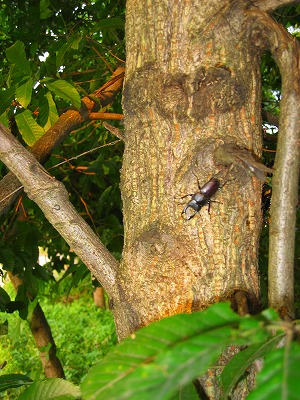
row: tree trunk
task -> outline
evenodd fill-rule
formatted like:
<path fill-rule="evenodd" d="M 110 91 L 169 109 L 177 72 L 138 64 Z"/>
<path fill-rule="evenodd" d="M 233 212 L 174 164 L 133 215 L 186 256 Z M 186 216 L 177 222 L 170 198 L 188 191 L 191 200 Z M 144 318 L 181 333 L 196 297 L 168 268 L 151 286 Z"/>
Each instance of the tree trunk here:
<path fill-rule="evenodd" d="M 51 329 L 46 318 L 44 313 L 39 303 L 37 303 L 33 311 L 30 319 L 28 319 L 29 326 L 38 349 L 41 361 L 45 375 L 48 378 L 56 377 L 59 378 L 63 378 L 65 377 L 62 365 L 56 353 L 56 346 L 52 334 Z M 16 276 L 10 273 L 9 277 L 16 291 L 21 284 L 23 282 Z"/>
<path fill-rule="evenodd" d="M 128 0 L 126 25 L 127 55 L 123 100 L 126 142 L 121 179 L 124 218 L 125 242 L 118 278 L 122 290 L 120 300 L 113 304 L 119 338 L 125 337 L 134 330 L 151 322 L 173 314 L 201 310 L 217 301 L 232 300 L 239 291 L 246 295 L 250 312 L 258 311 L 260 304 L 258 269 L 258 248 L 261 225 L 261 179 L 251 174 L 241 154 L 260 156 L 262 148 L 260 106 L 261 100 L 260 69 L 260 56 L 263 45 L 258 32 L 252 29 L 248 22 L 245 2 L 211 0 L 207 2 L 170 0 L 139 2 Z M 198 191 L 196 174 L 201 186 L 217 175 L 222 187 L 216 194 L 209 210 L 205 205 L 195 217 L 186 222 L 180 213 L 191 197 L 179 198 Z"/>

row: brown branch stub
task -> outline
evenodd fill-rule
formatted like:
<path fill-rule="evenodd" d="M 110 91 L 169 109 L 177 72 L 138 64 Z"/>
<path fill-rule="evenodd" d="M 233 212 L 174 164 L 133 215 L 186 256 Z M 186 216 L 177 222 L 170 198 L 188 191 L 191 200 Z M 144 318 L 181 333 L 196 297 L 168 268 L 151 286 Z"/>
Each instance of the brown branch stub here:
<path fill-rule="evenodd" d="M 122 120 L 124 116 L 123 114 L 112 113 L 96 112 L 92 112 L 90 113 L 89 114 L 89 119 L 94 120 Z"/>
<path fill-rule="evenodd" d="M 239 315 L 243 316 L 249 314 L 249 309 L 248 300 L 246 292 L 239 290 L 234 293 L 231 303 L 231 306 Z"/>
<path fill-rule="evenodd" d="M 269 124 L 278 127 L 279 125 L 279 116 L 273 114 L 265 110 L 262 110 L 262 117 L 263 121 L 264 121 Z"/>
<path fill-rule="evenodd" d="M 117 137 L 122 140 L 125 141 L 125 137 L 124 132 L 123 132 L 119 129 L 113 126 L 106 122 L 104 122 L 103 125 L 105 128 Z"/>
<path fill-rule="evenodd" d="M 266 174 L 268 173 L 273 174 L 273 170 L 260 162 L 254 154 L 250 150 L 240 147 L 233 143 L 231 144 L 225 144 L 218 147 L 215 152 L 214 157 L 217 163 L 227 166 L 234 165 L 234 166 L 239 165 L 251 174 L 257 177 L 262 182 L 266 180 Z"/>

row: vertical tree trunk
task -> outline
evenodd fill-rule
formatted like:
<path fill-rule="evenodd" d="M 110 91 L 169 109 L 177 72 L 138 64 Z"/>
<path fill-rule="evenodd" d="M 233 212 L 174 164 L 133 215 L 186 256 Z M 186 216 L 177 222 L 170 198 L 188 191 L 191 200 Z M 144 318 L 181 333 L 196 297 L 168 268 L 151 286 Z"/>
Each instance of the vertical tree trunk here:
<path fill-rule="evenodd" d="M 257 156 L 261 156 L 260 77 L 260 35 L 248 26 L 243 2 L 211 0 L 206 2 L 170 0 L 163 1 L 153 0 L 139 2 L 128 0 L 126 26 L 127 48 L 127 62 L 123 100 L 125 117 L 126 141 L 121 181 L 124 217 L 125 243 L 119 277 L 123 293 L 114 308 L 119 337 L 124 337 L 137 328 L 169 315 L 203 309 L 214 302 L 233 298 L 236 291 L 243 291 L 248 298 L 250 311 L 258 310 L 260 304 L 257 258 L 261 218 L 260 200 L 262 183 L 247 171 L 238 157 L 239 149 L 245 148 Z M 192 220 L 186 221 L 180 215 L 190 197 L 180 200 L 180 196 L 198 192 L 196 175 L 202 185 L 217 173 L 222 183 L 228 182 L 215 196 L 217 203 L 211 203 L 210 214 L 205 206 Z M 238 155 L 228 158 L 224 151 L 225 147 L 233 149 Z"/>

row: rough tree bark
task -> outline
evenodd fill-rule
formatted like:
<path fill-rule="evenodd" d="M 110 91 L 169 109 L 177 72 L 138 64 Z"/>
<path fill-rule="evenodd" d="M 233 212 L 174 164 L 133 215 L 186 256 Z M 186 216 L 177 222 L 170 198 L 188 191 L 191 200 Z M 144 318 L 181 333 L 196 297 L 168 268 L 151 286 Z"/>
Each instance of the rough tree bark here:
<path fill-rule="evenodd" d="M 91 230 L 82 227 L 77 241 L 80 223 L 71 207 L 62 208 L 68 203 L 62 187 L 28 157 L 20 170 L 16 164 L 21 164 L 26 156 L 12 139 L 4 136 L 1 154 L 5 163 L 17 173 L 25 188 L 44 211 L 47 218 L 72 245 L 74 249 L 100 281 L 110 295 L 119 337 L 123 338 L 136 329 L 153 321 L 172 314 L 200 310 L 217 301 L 230 299 L 237 310 L 255 312 L 260 308 L 260 299 L 257 263 L 258 243 L 261 224 L 261 185 L 265 170 L 254 158 L 260 157 L 262 149 L 260 103 L 260 56 L 267 48 L 276 52 L 277 42 L 271 44 L 270 32 L 262 21 L 266 8 L 262 3 L 227 1 L 192 2 L 150 0 L 146 3 L 127 0 L 127 65 L 123 102 L 125 115 L 126 141 L 121 185 L 124 209 L 125 242 L 122 261 L 120 267 L 100 245 L 100 251 Z M 215 197 L 217 203 L 212 203 L 210 213 L 204 208 L 192 219 L 186 222 L 181 216 L 181 210 L 188 200 L 179 197 L 198 190 L 196 175 L 202 185 L 213 176 L 220 178 L 222 187 Z M 27 176 L 35 174 L 40 187 Z M 279 2 L 269 0 L 270 8 Z M 86 246 L 82 246 L 82 238 L 84 234 Z M 49 190 L 45 193 L 43 181 Z"/>
<path fill-rule="evenodd" d="M 292 217 L 288 223 L 292 242 L 298 170 L 299 148 L 299 131 L 294 123 L 295 117 L 284 116 L 290 103 L 299 110 L 299 74 L 299 47 L 295 40 L 266 13 L 288 1 L 244 1 L 220 0 L 182 2 L 172 0 L 139 2 L 128 0 L 126 24 L 127 54 L 123 101 L 126 142 L 121 179 L 124 217 L 125 241 L 123 256 L 117 279 L 121 288 L 119 304 L 113 304 L 119 336 L 124 337 L 137 328 L 168 315 L 204 309 L 214 302 L 230 299 L 235 308 L 244 311 L 246 306 L 251 313 L 260 309 L 260 294 L 258 272 L 258 253 L 261 224 L 261 185 L 264 178 L 261 169 L 250 156 L 260 158 L 262 152 L 260 60 L 263 52 L 270 50 L 282 71 L 290 73 L 284 80 L 285 88 L 292 86 L 292 95 L 285 91 L 284 109 L 281 120 L 284 138 L 288 127 L 293 130 L 293 138 L 286 141 L 285 171 L 293 165 L 293 179 L 287 186 L 285 198 L 291 195 L 293 202 L 287 211 Z M 198 191 L 196 175 L 202 185 L 216 174 L 224 186 L 216 196 L 217 203 L 212 203 L 209 214 L 205 208 L 189 222 L 181 218 L 182 205 L 177 197 Z M 282 289 L 277 278 L 277 304 L 280 297 L 281 307 L 288 299 L 281 294 L 287 287 L 291 289 L 291 281 Z M 279 166 L 275 172 L 275 181 L 279 183 Z M 286 69 L 284 63 L 291 58 Z M 244 304 L 238 304 L 241 297 Z"/>
<path fill-rule="evenodd" d="M 28 157 L 22 169 L 16 167 L 27 157 L 10 137 L 0 136 L 5 143 L 0 150 L 1 157 L 14 171 L 50 221 L 65 238 L 69 237 L 72 247 L 101 282 L 109 295 L 120 339 L 142 326 L 166 316 L 181 312 L 201 310 L 215 302 L 229 299 L 240 313 L 259 311 L 260 297 L 258 270 L 258 247 L 261 224 L 261 188 L 265 170 L 255 159 L 260 157 L 262 149 L 260 63 L 261 54 L 268 49 L 277 54 L 280 64 L 286 56 L 279 50 L 278 36 L 270 35 L 270 26 L 266 11 L 280 4 L 278 0 L 263 2 L 219 0 L 185 2 L 172 0 L 139 2 L 128 0 L 126 28 L 127 46 L 127 63 L 123 98 L 126 141 L 121 180 L 124 216 L 125 242 L 122 260 L 120 266 L 103 248 L 98 246 L 91 230 L 84 228 L 71 207 L 63 208 L 68 201 L 62 187 Z M 204 207 L 188 222 L 181 217 L 182 209 L 189 199 L 179 197 L 198 191 L 196 175 L 202 185 L 215 175 L 219 178 L 222 186 L 210 208 L 210 212 Z M 35 173 L 37 182 L 32 182 L 28 176 Z M 299 66 L 297 57 L 292 62 L 293 68 Z M 47 194 L 42 190 L 47 182 Z"/>
<path fill-rule="evenodd" d="M 125 245 L 118 279 L 124 292 L 121 304 L 115 304 L 116 320 L 120 336 L 124 337 L 133 330 L 150 322 L 175 313 L 200 310 L 217 301 L 231 299 L 238 290 L 247 294 L 250 312 L 260 308 L 260 298 L 257 260 L 259 236 L 261 225 L 261 181 L 249 171 L 239 159 L 239 151 L 246 149 L 260 158 L 262 146 L 260 106 L 261 101 L 260 56 L 265 44 L 258 31 L 252 29 L 247 12 L 249 2 L 221 1 L 198 2 L 162 1 L 139 2 L 127 0 L 127 57 L 123 103 L 125 117 L 126 143 L 122 173 L 122 189 L 124 213 Z M 181 218 L 182 204 L 177 200 L 179 196 L 197 191 L 196 174 L 202 185 L 217 173 L 225 185 L 216 196 L 217 203 L 212 203 L 209 214 L 205 208 L 189 222 Z M 234 149 L 235 156 L 227 157 L 224 151 L 228 147 Z"/>

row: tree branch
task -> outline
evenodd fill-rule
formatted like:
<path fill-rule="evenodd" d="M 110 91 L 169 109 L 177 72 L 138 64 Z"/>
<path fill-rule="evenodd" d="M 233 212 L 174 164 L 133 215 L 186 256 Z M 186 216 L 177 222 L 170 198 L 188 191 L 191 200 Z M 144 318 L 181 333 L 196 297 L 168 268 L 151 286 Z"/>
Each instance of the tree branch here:
<path fill-rule="evenodd" d="M 296 3 L 297 3 L 297 1 L 289 0 L 257 0 L 253 2 L 253 5 L 263 11 L 271 11 L 276 9 L 285 5 Z"/>
<path fill-rule="evenodd" d="M 99 239 L 89 226 L 79 215 L 74 207 L 69 201 L 67 192 L 63 184 L 50 175 L 37 161 L 17 140 L 1 123 L 0 126 L 0 158 L 6 165 L 13 172 L 23 185 L 25 191 L 28 195 L 42 210 L 49 221 L 67 242 L 73 251 L 77 254 L 98 280 L 111 298 L 117 295 L 116 274 L 118 263 L 116 260 L 100 241 Z"/>
<path fill-rule="evenodd" d="M 87 96 L 82 99 L 82 106 L 80 110 L 69 110 L 65 113 L 61 115 L 59 119 L 30 149 L 31 152 L 39 162 L 43 164 L 48 158 L 51 153 L 64 139 L 72 131 L 82 124 L 85 121 L 90 120 L 90 113 L 96 113 L 100 106 L 105 106 L 113 102 L 118 92 L 121 90 L 123 82 L 125 69 L 124 67 L 119 67 L 112 76 L 111 79 L 93 93 L 94 100 Z M 0 216 L 6 212 L 11 204 L 22 191 L 22 186 L 16 177 L 11 172 L 4 177 L 0 183 L 0 191 L 1 195 L 0 200 Z M 95 100 L 95 98 L 99 99 L 99 105 Z"/>
<path fill-rule="evenodd" d="M 89 114 L 89 118 L 92 120 L 123 120 L 121 119 L 125 116 L 123 114 L 109 113 L 96 112 L 92 112 Z"/>
<path fill-rule="evenodd" d="M 299 76 L 300 54 L 300 47 L 298 41 L 267 14 L 259 11 L 250 11 L 261 27 L 269 44 L 270 51 L 280 70 L 282 81 L 282 98 L 280 104 L 279 132 L 272 185 L 272 201 L 270 213 L 269 269 L 269 305 L 278 310 L 283 318 L 294 317 L 294 261 L 295 239 L 296 209 L 298 198 L 298 191 L 300 148 L 300 129 L 299 125 L 300 115 L 300 83 Z"/>

